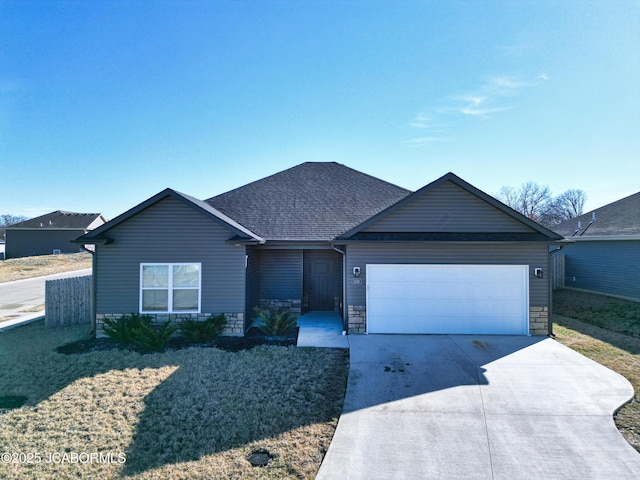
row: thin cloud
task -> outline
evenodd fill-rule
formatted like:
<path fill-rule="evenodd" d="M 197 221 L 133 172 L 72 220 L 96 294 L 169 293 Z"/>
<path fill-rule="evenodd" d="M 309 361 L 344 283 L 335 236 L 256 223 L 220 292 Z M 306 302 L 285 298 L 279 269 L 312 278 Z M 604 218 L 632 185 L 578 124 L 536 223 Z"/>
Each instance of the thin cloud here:
<path fill-rule="evenodd" d="M 433 120 L 431 116 L 425 113 L 420 112 L 410 121 L 409 126 L 415 128 L 423 129 L 427 129 L 431 127 Z"/>
<path fill-rule="evenodd" d="M 454 97 L 455 100 L 464 104 L 455 107 L 462 115 L 485 116 L 515 108 L 510 99 L 521 94 L 522 91 L 540 86 L 540 82 L 548 78 L 546 74 L 533 79 L 524 79 L 514 76 L 507 75 L 490 77 L 474 92 Z"/>
<path fill-rule="evenodd" d="M 442 135 L 446 132 L 450 120 L 460 116 L 485 119 L 499 113 L 516 108 L 515 98 L 521 95 L 528 90 L 537 87 L 549 79 L 548 74 L 542 74 L 534 78 L 526 78 L 510 75 L 501 75 L 488 77 L 477 89 L 464 93 L 451 96 L 447 105 L 431 108 L 425 111 L 421 111 L 409 121 L 408 126 L 413 129 L 418 129 L 430 134 L 404 141 L 404 145 L 423 146 L 438 142 L 447 141 Z M 443 124 L 443 119 L 447 122 Z"/>
<path fill-rule="evenodd" d="M 518 90 L 524 88 L 534 87 L 538 85 L 538 82 L 521 80 L 511 76 L 498 76 L 489 78 L 489 88 L 493 87 L 498 89 L 509 90 Z"/>
<path fill-rule="evenodd" d="M 406 140 L 401 143 L 405 144 L 405 145 L 418 147 L 436 143 L 446 142 L 445 138 L 434 136 L 425 136 L 427 137 L 422 137 Z"/>
<path fill-rule="evenodd" d="M 487 116 L 491 114 L 512 109 L 512 107 L 504 107 L 482 108 L 477 108 L 473 106 L 468 106 L 460 109 L 460 112 L 465 115 L 478 116 Z"/>

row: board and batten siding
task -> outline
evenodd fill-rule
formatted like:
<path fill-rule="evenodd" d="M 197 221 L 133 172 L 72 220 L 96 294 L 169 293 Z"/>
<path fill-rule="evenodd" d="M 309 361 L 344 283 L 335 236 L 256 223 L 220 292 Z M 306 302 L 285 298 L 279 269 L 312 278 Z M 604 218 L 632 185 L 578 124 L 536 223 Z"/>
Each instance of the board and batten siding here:
<path fill-rule="evenodd" d="M 114 240 L 112 244 L 97 246 L 97 275 L 96 314 L 127 314 L 139 311 L 140 263 L 175 263 L 180 262 L 201 263 L 201 311 L 211 313 L 245 312 L 245 248 L 224 243 L 235 234 L 218 222 L 169 196 L 108 231 L 107 235 Z"/>
<path fill-rule="evenodd" d="M 465 190 L 450 182 L 446 182 L 436 187 L 423 193 L 362 230 L 366 232 L 489 232 L 493 233 L 506 232 L 531 232 L 531 228 L 504 213 L 488 203 Z"/>
<path fill-rule="evenodd" d="M 347 266 L 347 305 L 366 306 L 366 264 L 416 264 L 525 265 L 529 265 L 529 300 L 531 306 L 549 306 L 549 257 L 547 244 L 520 244 L 516 245 L 484 244 L 458 244 L 436 243 L 428 245 L 389 243 L 382 244 L 365 243 L 348 245 L 346 258 Z M 533 271 L 537 266 L 544 270 L 543 278 L 536 278 Z M 352 273 L 355 266 L 361 267 L 361 274 L 357 280 Z"/>
<path fill-rule="evenodd" d="M 565 286 L 640 299 L 640 240 L 622 240 L 618 241 L 579 241 L 565 247 L 563 252 L 565 256 Z"/>

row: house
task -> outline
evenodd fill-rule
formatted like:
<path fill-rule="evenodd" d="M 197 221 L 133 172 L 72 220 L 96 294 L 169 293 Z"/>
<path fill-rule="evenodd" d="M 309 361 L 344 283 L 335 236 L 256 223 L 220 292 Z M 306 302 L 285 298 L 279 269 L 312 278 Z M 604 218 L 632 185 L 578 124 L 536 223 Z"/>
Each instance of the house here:
<path fill-rule="evenodd" d="M 227 334 L 242 335 L 251 323 L 252 307 L 285 308 L 300 313 L 320 310 L 340 313 L 347 333 L 440 333 L 547 334 L 550 328 L 549 245 L 562 237 L 532 221 L 449 172 L 415 193 L 337 163 L 305 163 L 203 201 L 168 188 L 75 241 L 95 245 L 94 274 L 96 285 L 96 327 L 99 331 L 102 320 L 134 312 L 150 314 L 160 321 L 225 313 L 229 319 Z"/>
<path fill-rule="evenodd" d="M 565 237 L 568 242 L 560 253 L 565 255 L 565 286 L 640 300 L 640 285 L 638 281 L 640 269 L 640 192 L 634 194 L 577 217 L 565 221 L 552 228 L 555 232 Z"/>
<path fill-rule="evenodd" d="M 56 211 L 41 216 L 11 225 L 6 228 L 6 236 L 5 255 L 7 259 L 12 258 L 60 253 L 74 253 L 82 251 L 81 247 L 71 242 L 79 236 L 86 233 L 106 223 L 105 217 L 98 213 L 79 213 L 64 211 Z"/>

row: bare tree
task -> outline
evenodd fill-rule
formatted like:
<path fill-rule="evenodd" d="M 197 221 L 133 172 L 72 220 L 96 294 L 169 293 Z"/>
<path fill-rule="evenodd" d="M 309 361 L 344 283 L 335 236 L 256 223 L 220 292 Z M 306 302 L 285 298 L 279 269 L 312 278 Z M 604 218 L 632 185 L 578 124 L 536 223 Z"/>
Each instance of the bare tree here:
<path fill-rule="evenodd" d="M 545 226 L 550 227 L 566 219 L 572 218 L 581 214 L 586 198 L 584 191 L 577 189 L 568 190 L 557 197 L 553 197 L 548 186 L 541 186 L 534 182 L 529 181 L 516 188 L 504 186 L 496 197 L 509 206 L 531 219 Z"/>
<path fill-rule="evenodd" d="M 583 208 L 587 197 L 586 196 L 585 192 L 579 189 L 570 189 L 557 197 L 556 200 L 563 216 L 563 220 L 576 217 L 583 214 Z"/>
<path fill-rule="evenodd" d="M 544 216 L 553 200 L 548 186 L 541 186 L 534 182 L 529 181 L 523 184 L 517 189 L 510 187 L 503 187 L 498 195 L 498 198 L 512 208 L 518 211 L 532 220 L 539 222 Z"/>
<path fill-rule="evenodd" d="M 21 222 L 27 220 L 27 217 L 17 215 L 7 214 L 0 214 L 0 226 L 7 226 Z"/>

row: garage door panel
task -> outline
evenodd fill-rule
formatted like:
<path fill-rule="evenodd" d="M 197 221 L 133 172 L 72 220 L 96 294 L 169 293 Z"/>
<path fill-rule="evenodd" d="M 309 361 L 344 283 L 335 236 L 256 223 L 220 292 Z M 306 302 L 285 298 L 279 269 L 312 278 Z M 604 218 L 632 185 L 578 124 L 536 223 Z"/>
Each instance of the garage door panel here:
<path fill-rule="evenodd" d="M 367 324 L 369 333 L 489 333 L 528 334 L 528 266 L 500 265 L 367 265 Z"/>

